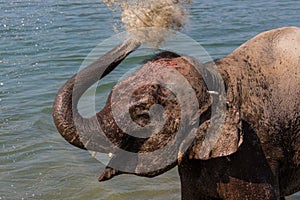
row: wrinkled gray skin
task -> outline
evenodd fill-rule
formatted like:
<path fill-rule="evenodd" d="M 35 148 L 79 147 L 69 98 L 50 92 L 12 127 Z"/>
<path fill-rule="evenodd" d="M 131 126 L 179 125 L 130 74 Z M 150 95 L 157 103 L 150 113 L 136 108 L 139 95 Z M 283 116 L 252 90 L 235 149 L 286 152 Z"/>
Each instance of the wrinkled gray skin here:
<path fill-rule="evenodd" d="M 114 169 L 108 166 L 98 179 L 102 181 L 107 180 L 118 174 L 131 173 L 142 176 L 152 177 L 163 173 L 177 165 L 181 179 L 182 199 L 186 200 L 203 199 L 254 199 L 281 199 L 300 190 L 300 35 L 300 29 L 295 27 L 287 27 L 265 32 L 258 35 L 245 43 L 226 57 L 200 66 L 209 69 L 215 62 L 217 70 L 224 81 L 226 92 L 226 118 L 217 143 L 211 148 L 205 146 L 204 137 L 210 122 L 211 106 L 215 97 L 209 93 L 201 74 L 195 69 L 196 65 L 189 62 L 187 58 L 170 53 L 163 53 L 153 60 L 147 62 L 143 67 L 128 78 L 120 82 L 113 90 L 131 87 L 134 82 L 152 78 L 145 75 L 158 74 L 162 68 L 175 69 L 187 79 L 195 91 L 199 104 L 199 111 L 190 111 L 191 118 L 199 116 L 199 123 L 195 124 L 188 122 L 187 137 L 191 129 L 196 127 L 198 131 L 187 151 L 181 152 L 179 143 L 170 151 L 170 155 L 176 157 L 173 162 L 162 168 L 149 170 L 146 174 L 145 169 L 164 161 L 164 155 L 151 158 L 152 162 L 139 164 L 135 161 L 129 160 L 122 160 L 123 165 L 128 165 L 128 171 L 122 171 Z M 104 152 L 112 152 L 117 156 L 111 160 L 111 166 L 122 157 L 116 147 L 132 152 L 136 152 L 138 161 L 140 153 L 151 152 L 164 146 L 174 138 L 182 121 L 180 113 L 182 109 L 172 91 L 158 85 L 145 85 L 134 92 L 130 101 L 130 113 L 132 120 L 143 127 L 150 123 L 149 111 L 151 106 L 155 104 L 162 104 L 165 110 L 164 119 L 166 120 L 162 130 L 153 134 L 147 138 L 136 138 L 125 133 L 119 128 L 112 116 L 112 108 L 119 108 L 123 106 L 120 102 L 111 101 L 112 94 L 108 99 L 105 107 L 95 116 L 89 119 L 81 117 L 77 110 L 77 102 L 83 92 L 93 83 L 111 71 L 131 52 L 138 48 L 140 43 L 130 40 L 119 46 L 90 66 L 70 79 L 58 92 L 53 108 L 53 117 L 58 130 L 68 142 L 80 148 Z M 97 122 L 104 132 L 100 132 L 97 128 Z M 108 145 L 107 140 L 111 141 L 114 145 Z M 160 66 L 153 70 L 152 65 Z M 120 92 L 119 98 L 126 94 Z M 103 75 L 103 69 L 109 66 Z M 78 85 L 75 77 L 83 77 L 78 79 Z M 141 79 L 136 78 L 140 76 L 146 76 Z"/>

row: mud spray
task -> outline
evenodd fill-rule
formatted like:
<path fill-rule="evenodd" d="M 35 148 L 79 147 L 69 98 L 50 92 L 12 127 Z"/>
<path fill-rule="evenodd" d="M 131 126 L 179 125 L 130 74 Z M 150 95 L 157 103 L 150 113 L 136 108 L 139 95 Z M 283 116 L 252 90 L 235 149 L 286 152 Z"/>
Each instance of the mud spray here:
<path fill-rule="evenodd" d="M 191 0 L 102 0 L 111 10 L 115 11 L 119 9 L 121 10 L 121 20 L 122 24 L 121 27 L 125 29 L 128 34 L 141 42 L 154 47 L 159 47 L 163 42 L 165 38 L 171 36 L 173 31 L 180 31 L 188 21 L 189 12 L 188 11 L 189 4 L 193 1 Z"/>

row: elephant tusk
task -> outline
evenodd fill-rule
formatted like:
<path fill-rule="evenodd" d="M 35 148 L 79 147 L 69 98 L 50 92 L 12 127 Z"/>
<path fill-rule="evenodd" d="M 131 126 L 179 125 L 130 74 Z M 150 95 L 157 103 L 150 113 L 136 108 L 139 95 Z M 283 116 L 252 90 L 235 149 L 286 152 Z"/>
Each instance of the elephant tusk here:
<path fill-rule="evenodd" d="M 178 164 L 179 166 L 182 162 L 183 157 L 183 153 L 179 150 L 177 160 L 178 158 Z"/>
<path fill-rule="evenodd" d="M 95 158 L 97 153 L 96 151 L 93 151 L 91 155 L 92 155 L 93 158 Z"/>
<path fill-rule="evenodd" d="M 110 152 L 108 155 L 109 158 L 111 158 L 115 155 L 114 154 Z"/>
<path fill-rule="evenodd" d="M 215 91 L 208 91 L 209 94 L 219 95 L 219 92 Z"/>

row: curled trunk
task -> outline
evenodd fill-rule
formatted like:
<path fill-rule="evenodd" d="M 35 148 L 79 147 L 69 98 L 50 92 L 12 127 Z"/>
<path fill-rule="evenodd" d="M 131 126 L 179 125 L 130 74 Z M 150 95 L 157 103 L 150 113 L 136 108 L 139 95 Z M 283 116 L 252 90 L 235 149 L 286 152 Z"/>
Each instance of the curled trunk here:
<path fill-rule="evenodd" d="M 108 150 L 100 144 L 99 146 L 99 140 L 105 140 L 105 136 L 102 132 L 98 130 L 99 125 L 96 116 L 89 119 L 83 118 L 79 113 L 77 107 L 78 102 L 83 93 L 93 84 L 108 74 L 117 67 L 119 63 L 140 46 L 140 43 L 134 40 L 129 39 L 102 56 L 90 65 L 72 77 L 62 86 L 57 94 L 53 107 L 53 116 L 56 127 L 60 134 L 71 144 L 79 148 L 99 151 Z M 84 131 L 84 133 L 80 134 Z"/>

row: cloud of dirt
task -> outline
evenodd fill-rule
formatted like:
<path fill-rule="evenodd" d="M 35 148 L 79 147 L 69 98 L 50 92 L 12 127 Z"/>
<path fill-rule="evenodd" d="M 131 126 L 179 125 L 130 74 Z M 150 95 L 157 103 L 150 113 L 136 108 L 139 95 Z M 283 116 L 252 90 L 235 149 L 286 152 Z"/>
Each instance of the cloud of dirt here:
<path fill-rule="evenodd" d="M 130 35 L 136 37 L 134 38 L 138 40 L 149 45 L 157 47 L 164 41 L 164 38 L 170 36 L 172 31 L 180 31 L 188 21 L 189 12 L 188 11 L 188 6 L 192 0 L 102 0 L 106 5 L 113 10 L 116 8 L 121 8 L 121 18 L 122 26 Z"/>

